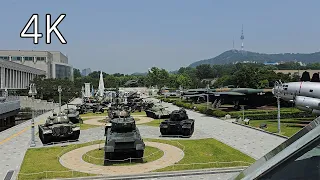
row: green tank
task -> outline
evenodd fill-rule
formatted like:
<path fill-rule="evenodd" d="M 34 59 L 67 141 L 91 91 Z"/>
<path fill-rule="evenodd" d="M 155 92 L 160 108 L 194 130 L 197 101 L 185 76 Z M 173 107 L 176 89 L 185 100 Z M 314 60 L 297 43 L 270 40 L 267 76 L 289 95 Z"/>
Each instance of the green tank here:
<path fill-rule="evenodd" d="M 76 125 L 71 122 L 66 114 L 57 115 L 55 114 L 51 117 L 49 116 L 46 121 L 46 123 L 42 125 L 38 125 L 39 131 L 39 137 L 43 144 L 47 144 L 51 142 L 58 142 L 70 140 L 76 140 L 79 138 L 80 132 L 80 127 Z"/>
<path fill-rule="evenodd" d="M 142 158 L 144 153 L 145 145 L 138 129 L 136 126 L 135 121 L 131 115 L 125 111 L 121 111 L 118 117 L 110 120 L 111 126 L 107 129 L 105 134 L 106 138 L 104 151 L 105 151 L 104 165 L 107 165 L 109 160 L 118 159 L 121 157 Z"/>
<path fill-rule="evenodd" d="M 170 114 L 170 118 L 167 120 L 161 122 L 160 127 L 160 131 L 161 135 L 179 135 L 187 137 L 191 137 L 194 131 L 194 119 L 189 119 L 185 109 L 181 109 L 179 110 L 175 110 Z"/>
<path fill-rule="evenodd" d="M 152 105 L 154 106 L 150 108 L 146 110 L 145 110 L 147 117 L 154 118 L 154 119 L 158 119 L 169 118 L 171 112 L 165 109 L 166 107 L 163 106 L 159 104 L 154 104 L 156 105 Z"/>

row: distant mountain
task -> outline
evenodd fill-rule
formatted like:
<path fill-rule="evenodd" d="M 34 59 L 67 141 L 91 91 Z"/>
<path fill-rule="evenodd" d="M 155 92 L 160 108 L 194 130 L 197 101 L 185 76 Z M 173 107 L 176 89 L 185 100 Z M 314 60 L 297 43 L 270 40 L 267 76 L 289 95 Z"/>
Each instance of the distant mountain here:
<path fill-rule="evenodd" d="M 132 73 L 131 75 L 142 76 L 144 76 L 148 74 L 147 72 L 142 73 L 138 72 L 134 72 L 136 73 Z"/>
<path fill-rule="evenodd" d="M 299 61 L 303 63 L 309 63 L 320 62 L 320 52 L 310 53 L 311 54 L 292 53 L 270 54 L 266 54 L 253 52 L 245 51 L 233 50 L 229 50 L 215 57 L 210 59 L 202 60 L 195 62 L 189 65 L 189 67 L 195 67 L 202 64 L 224 64 L 240 62 L 244 62 L 246 61 L 262 63 L 269 62 L 282 62 L 295 61 Z"/>

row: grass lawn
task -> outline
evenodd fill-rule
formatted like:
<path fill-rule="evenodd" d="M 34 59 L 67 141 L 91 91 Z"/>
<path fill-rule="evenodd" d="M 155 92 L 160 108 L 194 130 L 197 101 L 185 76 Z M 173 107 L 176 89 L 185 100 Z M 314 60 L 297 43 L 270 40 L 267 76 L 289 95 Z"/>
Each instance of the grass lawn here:
<path fill-rule="evenodd" d="M 137 115 L 146 115 L 145 111 L 141 111 L 141 112 L 136 111 L 136 112 L 131 113 L 132 116 Z"/>
<path fill-rule="evenodd" d="M 139 125 L 145 125 L 150 126 L 159 127 L 160 123 L 164 120 L 162 119 L 157 119 L 150 122 L 141 124 Z"/>
<path fill-rule="evenodd" d="M 61 165 L 57 156 L 63 152 L 65 153 L 80 147 L 87 146 L 93 144 L 101 143 L 104 141 L 96 141 L 88 143 L 74 145 L 70 145 L 63 147 L 59 146 L 43 148 L 34 148 L 28 149 L 26 153 L 19 173 L 38 173 L 40 174 L 27 175 L 21 174 L 18 175 L 18 179 L 25 180 L 34 179 L 57 178 L 66 178 L 86 176 L 94 176 L 93 174 L 83 173 L 69 170 Z M 43 171 L 59 171 L 59 172 L 48 172 L 46 173 Z M 62 173 L 61 171 L 66 171 Z M 40 172 L 44 172 L 45 173 L 39 173 Z"/>
<path fill-rule="evenodd" d="M 300 118 L 299 120 L 295 119 L 282 119 L 280 120 L 281 124 L 281 135 L 283 135 L 289 137 L 290 137 L 303 128 L 301 127 L 289 127 L 286 125 L 291 124 L 292 124 L 295 120 L 298 125 L 300 120 L 313 120 L 313 118 L 308 118 L 302 119 Z M 267 128 L 263 130 L 265 130 L 273 133 L 277 133 L 278 131 L 278 127 L 277 120 L 250 120 L 250 126 L 259 128 L 259 127 L 261 123 L 265 123 L 267 124 Z"/>
<path fill-rule="evenodd" d="M 172 166 L 157 170 L 158 171 L 184 170 L 191 169 L 216 168 L 224 167 L 246 166 L 254 162 L 254 159 L 214 139 L 208 138 L 209 139 L 193 140 L 170 140 L 144 139 L 147 141 L 159 142 L 173 145 L 183 150 L 185 154 L 184 158 L 179 162 Z M 83 173 L 69 170 L 60 164 L 58 156 L 77 148 L 94 144 L 103 143 L 103 141 L 95 141 L 89 143 L 70 145 L 63 147 L 59 146 L 42 148 L 32 148 L 27 151 L 21 167 L 20 173 L 27 173 L 25 174 L 19 174 L 18 178 L 22 180 L 52 178 L 66 178 L 86 176 L 94 176 L 93 174 Z M 145 161 L 151 161 L 162 157 L 164 153 L 155 148 L 150 147 L 146 147 L 145 157 L 154 152 L 159 152 L 145 159 Z M 91 156 L 98 157 L 103 157 L 103 150 L 94 150 L 89 152 Z M 97 161 L 96 164 L 101 164 L 103 161 Z M 45 173 L 44 171 L 54 171 Z M 31 173 L 36 173 L 28 176 Z M 89 159 L 83 158 L 87 160 Z"/>
<path fill-rule="evenodd" d="M 213 168 L 229 167 L 240 166 L 247 166 L 256 161 L 247 155 L 246 155 L 239 151 L 214 139 L 208 138 L 209 139 L 193 140 L 164 140 L 148 139 L 148 141 L 160 142 L 173 145 L 184 150 L 185 155 L 183 159 L 179 162 L 172 166 L 157 170 L 158 171 L 169 171 L 194 169 Z M 195 164 L 197 163 L 208 163 L 206 164 Z M 234 162 L 236 161 L 244 161 L 242 162 Z"/>
<path fill-rule="evenodd" d="M 107 116 L 107 111 L 103 112 L 105 113 L 94 113 L 90 112 L 85 114 L 81 114 L 80 117 L 82 118 L 90 116 Z"/>
<path fill-rule="evenodd" d="M 129 160 L 125 162 L 113 162 L 109 165 L 117 166 L 134 165 L 134 164 L 151 162 L 160 158 L 164 155 L 164 152 L 156 148 L 148 146 L 146 146 L 144 153 L 144 157 L 143 162 L 139 161 L 132 161 L 130 164 Z M 98 165 L 103 165 L 104 163 L 104 151 L 102 148 L 101 150 L 97 149 L 95 150 L 90 151 L 84 155 L 82 156 L 83 160 L 89 163 L 95 164 Z M 90 158 L 90 157 L 94 157 L 95 158 Z M 152 154 L 154 155 L 151 155 Z"/>

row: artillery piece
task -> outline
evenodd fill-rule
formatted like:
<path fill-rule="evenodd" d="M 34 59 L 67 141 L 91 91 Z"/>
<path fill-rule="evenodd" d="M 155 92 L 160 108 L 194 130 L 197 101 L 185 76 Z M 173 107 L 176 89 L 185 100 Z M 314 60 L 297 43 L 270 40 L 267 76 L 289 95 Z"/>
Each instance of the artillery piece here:
<path fill-rule="evenodd" d="M 79 138 L 80 132 L 80 127 L 76 125 L 71 122 L 66 114 L 62 114 L 58 115 L 54 114 L 53 117 L 48 117 L 45 124 L 41 125 L 38 125 L 39 131 L 39 137 L 41 140 L 43 144 L 47 144 L 53 141 L 72 140 L 76 140 Z"/>
<path fill-rule="evenodd" d="M 106 125 L 106 133 L 105 131 L 106 138 L 104 152 L 105 150 L 105 156 L 104 165 L 107 165 L 108 161 L 124 155 L 128 155 L 133 158 L 142 158 L 144 153 L 145 145 L 138 129 L 136 126 L 135 121 L 128 112 L 124 111 L 120 111 L 117 117 L 110 120 L 110 125 L 108 128 Z"/>
<path fill-rule="evenodd" d="M 192 135 L 194 131 L 194 119 L 189 119 L 185 109 L 182 109 L 178 110 L 174 110 L 170 115 L 170 119 L 161 122 L 160 127 L 160 131 L 161 135 L 180 135 L 188 137 L 192 136 Z"/>

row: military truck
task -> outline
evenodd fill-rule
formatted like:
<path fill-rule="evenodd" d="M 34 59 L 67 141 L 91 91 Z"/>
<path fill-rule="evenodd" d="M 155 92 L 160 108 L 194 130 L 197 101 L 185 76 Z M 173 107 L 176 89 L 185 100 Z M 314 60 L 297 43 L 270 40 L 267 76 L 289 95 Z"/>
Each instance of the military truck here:
<path fill-rule="evenodd" d="M 154 118 L 154 119 L 158 119 L 169 118 L 170 116 L 170 111 L 166 110 L 164 106 L 160 105 L 154 105 L 154 106 L 150 108 L 145 110 L 147 117 Z"/>
<path fill-rule="evenodd" d="M 161 135 L 181 135 L 187 137 L 191 137 L 194 131 L 194 124 L 195 120 L 193 119 L 189 119 L 185 109 L 181 109 L 179 110 L 175 110 L 170 114 L 170 118 L 169 119 L 162 122 L 161 121 L 160 127 L 160 131 Z"/>
<path fill-rule="evenodd" d="M 104 152 L 105 150 L 105 156 L 104 165 L 107 165 L 109 161 L 115 159 L 119 157 L 126 157 L 128 156 L 132 158 L 142 158 L 144 153 L 145 145 L 138 129 L 136 126 L 135 121 L 126 111 L 121 111 L 118 117 L 110 120 L 111 125 L 107 128 L 106 126 L 106 138 Z"/>
<path fill-rule="evenodd" d="M 47 144 L 51 142 L 56 142 L 68 140 L 76 140 L 79 138 L 80 132 L 80 127 L 76 125 L 71 122 L 66 114 L 61 114 L 59 115 L 55 114 L 51 117 L 49 116 L 46 121 L 46 123 L 42 125 L 38 125 L 39 131 L 39 137 L 43 144 Z"/>

